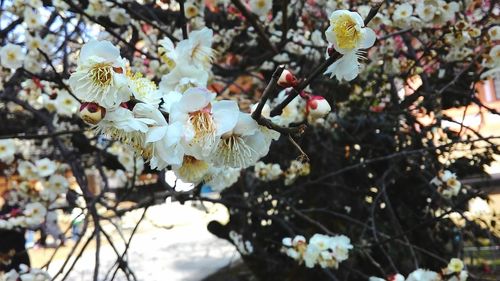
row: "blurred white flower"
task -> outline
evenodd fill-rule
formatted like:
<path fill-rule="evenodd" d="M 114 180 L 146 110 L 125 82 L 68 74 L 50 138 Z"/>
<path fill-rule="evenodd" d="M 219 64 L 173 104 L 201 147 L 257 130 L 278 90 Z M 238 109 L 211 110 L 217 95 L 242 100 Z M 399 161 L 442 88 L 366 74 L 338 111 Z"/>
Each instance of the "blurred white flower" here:
<path fill-rule="evenodd" d="M 205 184 L 211 187 L 213 191 L 220 192 L 226 188 L 229 187 L 238 181 L 239 177 L 240 177 L 241 169 L 233 168 L 227 168 L 225 167 L 221 168 L 215 167 L 211 167 L 204 179 L 205 180 Z"/>
<path fill-rule="evenodd" d="M 380 278 L 376 277 L 370 277 L 368 281 L 405 281 L 405 277 L 402 275 L 398 273 L 398 274 L 391 275 L 387 277 L 387 279 Z"/>
<path fill-rule="evenodd" d="M 186 63 L 178 65 L 170 72 L 166 75 L 163 76 L 160 82 L 159 87 L 163 95 L 165 95 L 173 91 L 175 92 L 184 93 L 188 89 L 194 87 L 204 87 L 207 85 L 208 77 L 208 73 L 202 69 L 197 68 Z"/>
<path fill-rule="evenodd" d="M 283 172 L 280 167 L 280 165 L 276 163 L 274 164 L 270 163 L 266 164 L 260 161 L 255 164 L 254 170 L 256 177 L 263 181 L 271 181 L 279 179 Z"/>
<path fill-rule="evenodd" d="M 493 26 L 488 30 L 488 34 L 491 40 L 496 41 L 496 40 L 500 40 L 500 26 L 496 25 L 494 26 Z"/>
<path fill-rule="evenodd" d="M 37 173 L 40 177 L 44 177 L 48 176 L 52 174 L 56 171 L 57 167 L 57 163 L 47 158 L 43 158 L 35 161 L 35 165 Z"/>
<path fill-rule="evenodd" d="M 13 139 L 0 139 L 0 161 L 10 165 L 14 159 L 14 155 L 16 152 L 16 148 L 15 143 Z"/>
<path fill-rule="evenodd" d="M 349 238 L 343 235 L 331 236 L 320 234 L 314 234 L 309 240 L 308 244 L 303 236 L 297 236 L 292 240 L 289 238 L 284 238 L 282 243 L 285 247 L 285 253 L 292 258 L 300 263 L 304 262 L 305 266 L 309 268 L 313 268 L 317 265 L 323 268 L 338 268 L 339 263 L 347 259 L 348 257 L 348 253 L 353 247 L 350 242 Z"/>
<path fill-rule="evenodd" d="M 72 96 L 70 95 L 68 91 L 63 89 L 59 89 L 57 92 L 57 96 L 55 101 L 57 113 L 64 116 L 71 116 L 77 112 L 80 105 L 76 99 Z"/>
<path fill-rule="evenodd" d="M 67 180 L 64 176 L 58 174 L 54 174 L 50 176 L 48 183 L 45 188 L 48 188 L 55 192 L 55 193 L 59 195 L 64 193 L 66 192 L 69 185 L 68 181 Z"/>
<path fill-rule="evenodd" d="M 260 17 L 265 17 L 271 10 L 273 2 L 272 0 L 251 0 L 249 1 L 250 11 L 251 11 Z"/>
<path fill-rule="evenodd" d="M 396 21 L 403 21 L 407 19 L 412 15 L 413 11 L 413 6 L 409 3 L 403 3 L 398 5 L 397 5 L 395 10 L 394 11 L 393 16 L 393 20 Z"/>
<path fill-rule="evenodd" d="M 25 208 L 23 212 L 23 213 L 26 217 L 26 221 L 27 225 L 31 227 L 40 225 L 45 220 L 45 216 L 47 212 L 47 210 L 45 206 L 38 202 L 34 202 L 32 203 L 28 203 Z"/>
<path fill-rule="evenodd" d="M 213 31 L 210 29 L 205 27 L 203 29 L 190 32 L 188 38 L 179 42 L 176 48 L 178 55 L 179 64 L 187 64 L 192 65 L 200 69 L 207 70 L 209 69 L 213 60 L 214 52 L 212 48 L 213 35 Z"/>
<path fill-rule="evenodd" d="M 464 266 L 464 264 L 460 259 L 456 258 L 452 258 L 449 263 L 447 267 L 447 270 L 451 273 L 459 273 L 463 270 Z"/>
<path fill-rule="evenodd" d="M 438 273 L 431 271 L 423 269 L 418 269 L 413 272 L 407 277 L 406 281 L 440 281 L 441 279 L 440 275 Z"/>
<path fill-rule="evenodd" d="M 24 21 L 24 23 L 26 23 L 28 29 L 36 29 L 42 26 L 43 24 L 41 20 L 41 18 L 39 14 L 35 12 L 35 10 L 30 8 L 26 8 L 23 13 Z"/>
<path fill-rule="evenodd" d="M 432 179 L 430 183 L 436 185 L 438 189 L 437 190 L 446 198 L 450 198 L 454 196 L 458 195 L 459 191 L 460 191 L 461 185 L 460 181 L 458 181 L 456 175 L 450 171 L 448 170 L 444 170 L 446 171 L 440 172 L 437 176 Z"/>
<path fill-rule="evenodd" d="M 20 176 L 25 179 L 31 179 L 38 176 L 37 173 L 37 169 L 34 164 L 28 161 L 24 161 L 20 160 L 22 161 L 18 161 L 18 165 L 17 170 Z"/>
<path fill-rule="evenodd" d="M 21 46 L 16 45 L 9 43 L 4 46 L 0 48 L 0 63 L 3 67 L 12 69 L 14 70 L 21 67 L 23 65 L 23 61 L 25 57 L 25 55 L 22 50 Z"/>
<path fill-rule="evenodd" d="M 125 25 L 129 23 L 130 21 L 130 17 L 125 9 L 121 8 L 113 7 L 109 13 L 109 19 L 114 23 L 118 25 Z"/>

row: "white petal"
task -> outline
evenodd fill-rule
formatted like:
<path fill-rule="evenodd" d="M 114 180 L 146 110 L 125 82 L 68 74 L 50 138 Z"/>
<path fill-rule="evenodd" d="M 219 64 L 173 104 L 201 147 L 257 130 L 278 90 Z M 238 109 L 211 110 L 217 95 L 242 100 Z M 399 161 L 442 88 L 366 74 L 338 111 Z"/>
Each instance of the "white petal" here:
<path fill-rule="evenodd" d="M 91 56 L 97 56 L 104 59 L 109 62 L 113 61 L 120 57 L 120 53 L 117 47 L 114 46 L 111 42 L 107 41 L 102 41 L 92 40 L 87 43 L 83 45 L 80 54 L 80 61 L 84 61 L 88 60 Z"/>
<path fill-rule="evenodd" d="M 213 103 L 212 109 L 212 113 L 214 121 L 216 125 L 217 131 L 217 135 L 221 135 L 233 129 L 238 121 L 239 110 L 238 105 L 236 101 L 227 100 L 223 100 L 215 103 Z"/>
<path fill-rule="evenodd" d="M 189 88 L 183 95 L 181 99 L 177 105 L 185 112 L 192 112 L 197 111 L 207 106 L 213 98 L 212 94 L 207 90 L 203 88 Z"/>
<path fill-rule="evenodd" d="M 252 118 L 250 114 L 244 113 L 240 113 L 238 117 L 238 120 L 236 125 L 234 129 L 234 133 L 238 135 L 251 135 L 255 133 L 258 128 L 258 123 Z"/>
<path fill-rule="evenodd" d="M 149 104 L 143 103 L 139 103 L 134 106 L 133 111 L 136 116 L 141 117 L 146 117 L 152 119 L 156 121 L 157 125 L 163 126 L 167 125 L 165 118 L 159 110 L 154 106 Z"/>
<path fill-rule="evenodd" d="M 161 106 L 164 111 L 168 113 L 170 113 L 172 105 L 177 102 L 182 98 L 182 94 L 178 92 L 174 91 L 172 91 L 162 96 L 164 102 Z"/>
<path fill-rule="evenodd" d="M 167 126 L 160 126 L 158 127 L 153 127 L 149 129 L 146 135 L 146 143 L 155 142 L 159 141 L 161 139 L 166 135 L 167 131 Z"/>
<path fill-rule="evenodd" d="M 166 138 L 166 144 L 167 146 L 171 146 L 179 142 L 184 132 L 183 133 L 184 128 L 181 123 L 177 122 L 168 126 L 168 127 L 165 138 Z"/>
<path fill-rule="evenodd" d="M 366 49 L 372 47 L 375 42 L 376 38 L 376 35 L 374 31 L 370 28 L 363 28 L 361 32 L 362 32 L 362 41 L 359 48 L 364 49 Z"/>

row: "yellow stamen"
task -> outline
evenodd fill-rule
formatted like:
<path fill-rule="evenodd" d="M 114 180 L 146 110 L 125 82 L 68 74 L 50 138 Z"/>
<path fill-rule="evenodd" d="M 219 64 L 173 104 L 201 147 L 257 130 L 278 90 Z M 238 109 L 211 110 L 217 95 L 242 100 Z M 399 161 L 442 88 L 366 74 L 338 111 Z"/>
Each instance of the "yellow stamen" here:
<path fill-rule="evenodd" d="M 113 69 L 110 63 L 98 63 L 94 65 L 93 65 L 89 72 L 89 75 L 91 80 L 93 84 L 99 87 L 107 87 L 111 85 L 112 81 L 112 73 Z"/>
<path fill-rule="evenodd" d="M 339 18 L 332 22 L 333 30 L 336 36 L 337 43 L 340 49 L 354 49 L 358 44 L 361 39 L 361 33 L 355 21 L 351 16 L 347 15 L 340 15 Z"/>

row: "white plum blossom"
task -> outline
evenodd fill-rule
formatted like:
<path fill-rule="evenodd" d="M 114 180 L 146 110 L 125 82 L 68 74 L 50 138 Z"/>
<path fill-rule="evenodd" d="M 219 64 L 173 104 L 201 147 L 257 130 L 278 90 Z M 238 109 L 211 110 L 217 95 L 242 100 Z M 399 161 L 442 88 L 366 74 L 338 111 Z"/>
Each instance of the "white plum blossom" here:
<path fill-rule="evenodd" d="M 210 156 L 211 161 L 217 166 L 226 166 L 236 168 L 245 168 L 255 164 L 257 160 L 266 154 L 270 143 L 267 143 L 263 134 L 260 130 L 260 127 L 254 119 L 249 114 L 243 113 L 239 113 L 236 118 L 237 122 L 232 127 L 228 127 L 229 130 L 222 133 L 220 138 Z M 262 149 L 266 149 L 266 153 L 262 153 Z"/>
<path fill-rule="evenodd" d="M 71 96 L 67 90 L 61 89 L 63 90 L 58 90 L 57 95 L 55 102 L 55 108 L 58 114 L 65 116 L 71 116 L 77 112 L 80 105 L 76 99 L 72 96 Z"/>
<path fill-rule="evenodd" d="M 14 156 L 16 152 L 16 148 L 15 143 L 13 139 L 0 139 L 0 161 L 9 164 L 14 160 Z"/>
<path fill-rule="evenodd" d="M 360 49 L 366 49 L 372 47 L 376 39 L 376 34 L 372 29 L 364 26 L 363 20 L 358 13 L 345 10 L 336 10 L 330 16 L 330 26 L 325 32 L 326 37 L 336 51 L 343 55 L 343 56 L 330 66 L 328 68 L 324 74 L 330 74 L 330 77 L 336 76 L 338 80 L 343 80 L 350 81 L 358 76 L 360 69 L 360 65 L 358 61 L 358 53 Z"/>
<path fill-rule="evenodd" d="M 117 140 L 119 140 L 126 144 L 131 145 L 139 154 L 146 155 L 151 152 L 145 149 L 144 144 L 146 134 L 149 128 L 148 126 L 157 123 L 153 119 L 134 116 L 134 112 L 126 108 L 120 107 L 106 113 L 105 117 L 96 126 L 96 131 Z"/>
<path fill-rule="evenodd" d="M 200 69 L 207 70 L 211 67 L 212 59 L 213 61 L 214 52 L 212 48 L 213 35 L 213 31 L 210 29 L 205 27 L 203 29 L 190 32 L 187 40 L 183 40 L 178 43 L 176 48 L 178 56 L 178 60 L 183 64 L 187 64 L 192 65 Z"/>
<path fill-rule="evenodd" d="M 114 23 L 118 25 L 125 25 L 129 23 L 130 21 L 130 16 L 128 15 L 126 10 L 122 8 L 119 8 L 115 7 L 114 9 L 113 7 L 109 13 L 109 19 Z"/>
<path fill-rule="evenodd" d="M 488 34 L 491 40 L 494 41 L 500 40 L 500 26 L 498 25 L 494 25 L 496 26 L 492 26 L 488 31 Z"/>
<path fill-rule="evenodd" d="M 202 69 L 197 68 L 188 64 L 181 64 L 176 66 L 173 70 L 166 75 L 163 76 L 159 84 L 159 87 L 164 96 L 173 91 L 183 93 L 188 89 L 192 87 L 204 87 L 207 85 L 208 77 L 208 73 Z"/>
<path fill-rule="evenodd" d="M 260 17 L 265 17 L 271 10 L 273 2 L 272 0 L 250 0 L 249 2 L 250 10 L 254 13 Z"/>
<path fill-rule="evenodd" d="M 47 214 L 47 210 L 45 206 L 38 202 L 32 202 L 34 203 L 30 203 L 26 204 L 25 211 L 24 209 L 23 213 L 26 217 L 26 224 L 29 226 L 37 226 L 41 224 L 45 219 L 45 215 Z"/>
<path fill-rule="evenodd" d="M 136 116 L 150 119 L 155 121 L 155 123 L 149 125 L 145 140 L 146 145 L 151 145 L 150 149 L 151 151 L 150 156 L 151 166 L 152 168 L 163 169 L 168 165 L 179 165 L 183 162 L 184 150 L 182 146 L 178 144 L 182 135 L 182 128 L 180 123 L 176 123 L 169 125 L 160 111 L 152 105 L 143 103 L 139 103 L 133 108 Z"/>
<path fill-rule="evenodd" d="M 270 119 L 278 125 L 284 126 L 288 126 L 292 123 L 298 123 L 304 120 L 305 117 L 302 109 L 304 108 L 304 103 L 302 99 L 298 97 L 296 97 L 285 107 L 280 115 L 275 116 Z M 278 93 L 278 95 L 274 101 L 273 100 L 273 105 L 277 105 L 287 98 L 289 93 L 288 89 L 284 89 Z M 262 115 L 266 117 L 266 115 Z"/>
<path fill-rule="evenodd" d="M 455 14 L 459 9 L 459 4 L 453 1 L 449 2 L 442 0 L 421 0 L 423 1 L 418 1 L 415 9 L 416 13 L 423 21 L 428 22 L 437 23 L 441 24 L 454 19 L 455 18 Z"/>
<path fill-rule="evenodd" d="M 22 160 L 18 162 L 18 165 L 17 170 L 19 174 L 22 178 L 29 179 L 39 176 L 37 174 L 37 169 L 34 164 L 28 161 L 22 161 Z"/>
<path fill-rule="evenodd" d="M 396 21 L 403 21 L 407 19 L 412 15 L 413 11 L 413 6 L 409 3 L 403 3 L 398 5 L 397 5 L 395 10 L 394 11 L 393 16 L 393 20 Z"/>
<path fill-rule="evenodd" d="M 197 184 L 201 182 L 207 175 L 211 166 L 205 161 L 198 159 L 192 156 L 188 155 L 184 155 L 182 165 L 173 165 L 172 168 L 176 176 L 184 182 L 188 182 L 190 183 Z"/>
<path fill-rule="evenodd" d="M 296 236 L 293 240 L 290 238 L 284 238 L 282 242 L 283 244 L 285 253 L 292 258 L 301 264 L 304 263 L 306 267 L 313 268 L 317 265 L 323 268 L 338 268 L 340 262 L 345 261 L 348 257 L 348 253 L 353 247 L 348 237 L 343 235 L 330 236 L 316 233 L 312 236 L 307 243 L 303 236 Z"/>
<path fill-rule="evenodd" d="M 36 29 L 42 26 L 43 24 L 41 20 L 41 18 L 39 14 L 35 12 L 35 10 L 30 8 L 26 8 L 23 13 L 24 21 L 29 29 Z"/>
<path fill-rule="evenodd" d="M 78 66 L 76 70 L 69 79 L 69 83 L 76 96 L 83 101 L 90 102 L 95 102 L 106 108 L 111 108 L 116 107 L 121 103 L 129 100 L 131 95 L 125 74 L 126 61 L 121 57 L 118 49 L 110 41 L 101 41 L 91 40 L 82 47 L 78 61 Z"/>
<path fill-rule="evenodd" d="M 0 48 L 0 63 L 3 67 L 12 69 L 14 70 L 19 68 L 23 65 L 23 61 L 25 57 L 25 55 L 22 50 L 21 46 L 9 43 L 4 46 Z"/>
<path fill-rule="evenodd" d="M 281 169 L 279 164 L 275 163 L 275 164 L 270 163 L 266 164 L 264 162 L 260 161 L 255 164 L 254 171 L 256 177 L 263 181 L 271 181 L 279 179 L 283 172 Z"/>
<path fill-rule="evenodd" d="M 446 171 L 441 172 L 435 177 L 431 180 L 431 184 L 433 184 L 438 187 L 438 192 L 439 192 L 446 198 L 450 198 L 454 196 L 457 196 L 461 188 L 461 183 L 457 179 L 457 175 L 448 170 L 444 170 Z"/>
<path fill-rule="evenodd" d="M 34 164 L 35 164 L 36 169 L 37 173 L 40 177 L 45 177 L 49 176 L 55 172 L 57 168 L 57 163 L 47 158 L 42 158 L 44 159 L 36 160 Z"/>
<path fill-rule="evenodd" d="M 147 104 L 154 105 L 159 105 L 161 101 L 162 95 L 161 91 L 158 88 L 154 82 L 140 75 L 136 75 L 128 79 L 128 85 L 131 92 L 135 99 Z"/>
<path fill-rule="evenodd" d="M 183 124 L 186 137 L 186 153 L 193 156 L 198 159 L 202 159 L 208 156 L 217 141 L 218 137 L 232 129 L 236 123 L 239 111 L 236 102 L 229 101 L 213 102 L 216 95 L 203 88 L 191 88 L 186 91 L 178 102 L 172 105 L 169 122 Z"/>

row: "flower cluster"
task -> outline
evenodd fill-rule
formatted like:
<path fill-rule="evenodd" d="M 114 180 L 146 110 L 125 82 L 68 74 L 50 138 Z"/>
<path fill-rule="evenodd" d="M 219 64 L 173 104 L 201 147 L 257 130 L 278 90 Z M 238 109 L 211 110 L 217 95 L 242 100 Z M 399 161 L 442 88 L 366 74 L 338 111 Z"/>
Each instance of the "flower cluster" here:
<path fill-rule="evenodd" d="M 33 163 L 29 161 L 21 160 L 17 161 L 17 174 L 14 180 L 10 181 L 10 187 L 7 192 L 2 194 L 10 210 L 7 214 L 0 215 L 0 229 L 27 228 L 35 228 L 41 225 L 45 220 L 48 213 L 48 209 L 53 208 L 66 203 L 57 201 L 66 193 L 69 186 L 69 182 L 63 174 L 63 169 L 59 169 L 60 173 L 58 173 L 58 167 L 57 163 L 47 158 L 37 160 Z"/>
<path fill-rule="evenodd" d="M 18 271 L 13 269 L 5 273 L 4 274 L 0 273 L 0 281 L 16 281 L 20 280 L 25 281 L 48 281 L 52 280 L 51 276 L 47 272 L 43 270 L 29 267 L 23 264 L 21 264 Z"/>
<path fill-rule="evenodd" d="M 457 180 L 457 179 L 456 175 L 448 170 L 444 170 L 446 171 L 439 172 L 438 176 L 434 177 L 431 181 L 431 185 L 432 184 L 436 186 L 438 191 L 442 196 L 446 198 L 450 198 L 454 196 L 457 196 L 461 188 L 461 182 Z"/>
<path fill-rule="evenodd" d="M 385 279 L 376 277 L 370 277 L 368 281 L 434 281 L 466 281 L 468 277 L 468 272 L 464 268 L 464 264 L 461 260 L 456 258 L 452 258 L 446 268 L 442 269 L 440 273 L 424 269 L 418 269 L 409 274 L 407 278 L 400 274 L 396 274 L 389 276 Z"/>
<path fill-rule="evenodd" d="M 289 185 L 293 184 L 299 176 L 305 176 L 309 175 L 310 171 L 310 165 L 309 163 L 296 160 L 292 160 L 290 164 L 289 168 L 284 171 L 281 168 L 279 164 L 274 164 L 270 163 L 266 164 L 260 161 L 255 164 L 254 170 L 255 176 L 259 179 L 263 181 L 272 181 L 277 180 L 282 177 L 284 177 L 284 184 Z"/>
<path fill-rule="evenodd" d="M 83 120 L 95 126 L 96 130 L 111 138 L 132 146 L 136 152 L 149 162 L 152 168 L 163 169 L 170 165 L 179 178 L 187 182 L 198 183 L 202 181 L 211 181 L 224 182 L 213 178 L 217 175 L 224 176 L 220 169 L 241 169 L 253 165 L 268 152 L 271 141 L 280 137 L 278 133 L 261 126 L 247 113 L 241 112 L 236 101 L 216 99 L 216 95 L 206 88 L 213 55 L 211 47 L 212 31 L 207 28 L 189 33 L 189 39 L 180 41 L 176 46 L 167 38 L 161 40 L 160 55 L 169 72 L 163 76 L 158 88 L 154 82 L 138 74 L 132 75 L 127 67 L 127 61 L 121 57 L 118 49 L 108 41 L 91 41 L 83 46 L 80 54 L 78 67 L 68 80 L 76 96 L 84 102 L 80 112 Z M 235 180 L 224 180 L 232 183 Z"/>
<path fill-rule="evenodd" d="M 244 241 L 242 235 L 234 231 L 229 231 L 229 236 L 233 243 L 237 248 L 240 254 L 245 255 L 249 255 L 253 253 L 253 248 L 252 244 L 249 240 Z"/>
<path fill-rule="evenodd" d="M 348 253 L 353 247 L 348 237 L 343 235 L 331 236 L 320 234 L 314 234 L 307 244 L 305 237 L 298 235 L 293 238 L 287 237 L 283 239 L 282 243 L 284 247 L 284 251 L 287 255 L 295 260 L 300 264 L 304 263 L 307 268 L 312 268 L 318 265 L 323 268 L 338 268 L 339 263 L 348 259 Z"/>

